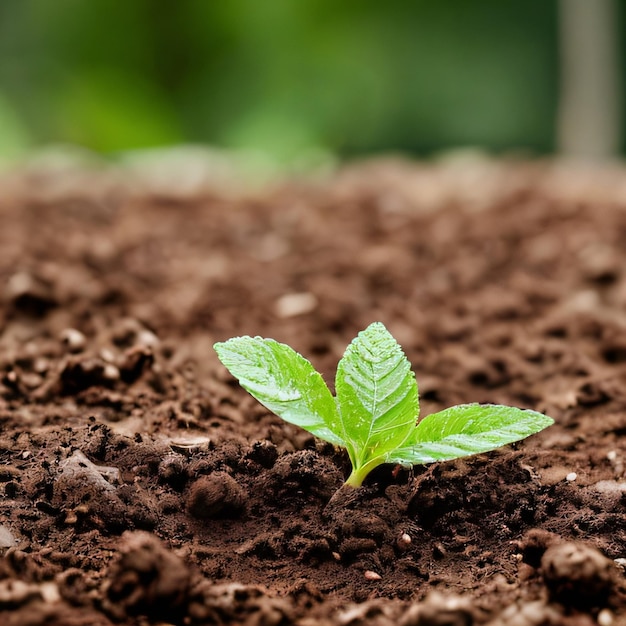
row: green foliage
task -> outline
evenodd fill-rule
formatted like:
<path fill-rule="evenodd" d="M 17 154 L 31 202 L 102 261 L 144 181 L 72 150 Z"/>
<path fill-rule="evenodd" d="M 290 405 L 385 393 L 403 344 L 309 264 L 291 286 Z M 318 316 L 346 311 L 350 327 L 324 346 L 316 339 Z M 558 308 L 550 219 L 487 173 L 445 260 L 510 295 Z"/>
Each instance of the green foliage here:
<path fill-rule="evenodd" d="M 318 149 L 342 156 L 386 150 L 426 153 L 456 146 L 480 146 L 495 149 L 522 147 L 545 151 L 551 148 L 558 81 L 557 4 L 538 0 L 476 0 L 472 2 L 408 0 L 341 2 L 326 0 L 282 0 L 213 2 L 198 0 L 176 3 L 166 0 L 55 2 L 48 0 L 3 0 L 0 4 L 0 83 L 4 99 L 35 144 L 70 141 L 95 150 L 118 151 L 179 142 L 205 143 L 226 148 L 257 148 L 289 163 Z"/>
<path fill-rule="evenodd" d="M 232 339 L 224 343 L 214 345 L 220 359 L 248 392 L 266 407 L 286 421 L 302 428 L 323 439 L 338 445 L 345 445 L 343 439 L 334 432 L 333 426 L 339 422 L 334 399 L 319 373 L 315 371 L 311 363 L 288 346 L 269 339 L 253 338 L 245 336 Z"/>
<path fill-rule="evenodd" d="M 246 390 L 266 407 L 286 421 L 301 427 L 320 438 L 347 449 L 353 470 L 346 483 L 357 488 L 371 470 L 384 463 L 394 463 L 406 466 L 448 460 L 488 451 L 522 439 L 551 425 L 554 420 L 538 412 L 505 406 L 470 404 L 455 406 L 426 417 L 416 424 L 419 412 L 418 388 L 408 360 L 395 340 L 382 323 L 375 322 L 363 331 L 352 341 L 338 365 L 334 398 L 320 375 L 307 360 L 291 348 L 272 339 L 244 336 L 215 344 L 215 349 L 221 361 Z"/>

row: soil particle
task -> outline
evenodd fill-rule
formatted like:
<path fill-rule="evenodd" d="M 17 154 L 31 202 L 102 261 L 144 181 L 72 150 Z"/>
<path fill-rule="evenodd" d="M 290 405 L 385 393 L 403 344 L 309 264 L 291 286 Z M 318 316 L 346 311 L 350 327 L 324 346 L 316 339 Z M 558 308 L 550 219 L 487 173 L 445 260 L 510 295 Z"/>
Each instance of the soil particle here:
<path fill-rule="evenodd" d="M 239 624 L 243 626 L 277 626 L 290 623 L 293 612 L 293 605 L 286 599 L 269 597 L 261 588 L 234 583 L 215 585 L 205 580 L 192 589 L 189 607 L 189 615 L 192 624 Z"/>
<path fill-rule="evenodd" d="M 536 601 L 512 605 L 502 612 L 498 617 L 488 622 L 487 626 L 592 626 L 593 622 L 588 616 L 578 616 L 573 620 L 566 619 L 561 610 L 554 606 L 547 604 L 543 601 Z"/>
<path fill-rule="evenodd" d="M 18 272 L 11 276 L 6 286 L 5 297 L 19 312 L 39 317 L 45 315 L 50 308 L 54 307 L 57 303 L 53 287 L 50 282 L 41 277 L 33 275 L 27 272 Z"/>
<path fill-rule="evenodd" d="M 51 581 L 35 584 L 28 584 L 21 581 L 0 580 L 0 617 L 4 626 L 112 626 L 111 622 L 99 611 L 77 605 L 68 604 L 61 599 L 59 586 Z"/>
<path fill-rule="evenodd" d="M 53 507 L 65 513 L 64 523 L 68 525 L 78 525 L 82 528 L 92 526 L 105 528 L 113 532 L 122 532 L 126 523 L 126 506 L 118 496 L 115 486 L 102 474 L 109 473 L 109 479 L 115 480 L 117 468 L 102 468 L 92 463 L 79 451 L 75 451 L 72 456 L 60 463 L 59 472 L 54 481 L 51 503 Z"/>
<path fill-rule="evenodd" d="M 107 613 L 116 619 L 122 620 L 127 616 L 145 615 L 153 619 L 174 619 L 184 613 L 189 594 L 191 575 L 183 560 L 170 551 L 153 535 L 140 531 L 123 533 L 120 540 L 119 557 L 111 567 L 104 591 L 105 595 L 103 606 Z"/>
<path fill-rule="evenodd" d="M 245 491 L 235 479 L 225 472 L 215 472 L 209 475 L 198 478 L 189 488 L 186 498 L 187 508 L 192 515 L 199 519 L 204 519 L 237 517 L 241 514 L 246 498 Z"/>
<path fill-rule="evenodd" d="M 0 585 L 0 610 L 6 610 L 18 607 L 34 600 L 42 600 L 42 595 L 38 584 L 28 584 L 22 581 L 3 580 Z"/>
<path fill-rule="evenodd" d="M 408 609 L 399 621 L 399 626 L 473 626 L 475 612 L 468 597 L 453 595 L 446 595 L 435 592 L 428 595 L 424 601 L 415 604 Z"/>
<path fill-rule="evenodd" d="M 154 362 L 154 356 L 151 348 L 146 346 L 136 346 L 126 350 L 119 364 L 119 370 L 121 379 L 127 384 L 132 384 L 142 375 L 144 371 L 150 369 Z"/>
<path fill-rule="evenodd" d="M 160 463 L 158 467 L 158 475 L 160 480 L 177 490 L 182 490 L 188 479 L 187 466 L 183 456 L 178 454 L 168 454 Z"/>
<path fill-rule="evenodd" d="M 325 626 L 395 626 L 401 611 L 396 607 L 392 605 L 387 605 L 376 600 L 369 600 L 356 605 L 352 605 L 341 609 L 335 613 Z M 314 624 L 308 620 L 304 620 L 303 626 L 314 626 Z"/>
<path fill-rule="evenodd" d="M 296 491 L 305 491 L 313 493 L 322 500 L 330 500 L 331 497 L 340 486 L 343 480 L 336 466 L 329 460 L 320 456 L 315 450 L 304 450 L 282 456 L 273 466 L 269 473 L 271 487 L 279 498 L 284 494 L 292 493 Z"/>
<path fill-rule="evenodd" d="M 377 543 L 373 539 L 358 537 L 350 537 L 343 541 L 342 541 L 338 549 L 339 552 L 342 557 L 350 557 L 362 553 L 375 552 L 378 547 Z"/>
<path fill-rule="evenodd" d="M 78 606 L 86 604 L 89 596 L 97 593 L 97 585 L 95 581 L 87 576 L 81 569 L 70 567 L 59 573 L 54 579 L 64 600 L 73 605 Z"/>
<path fill-rule="evenodd" d="M 139 347 L 156 348 L 160 343 L 158 337 L 138 320 L 133 318 L 124 318 L 115 322 L 111 332 L 111 340 L 113 344 L 120 348 L 127 349 L 134 347 Z"/>
<path fill-rule="evenodd" d="M 74 357 L 68 360 L 60 375 L 60 394 L 70 394 L 80 392 L 95 386 L 111 386 L 119 377 L 119 371 L 114 365 L 107 363 L 102 359 L 96 358 Z"/>
<path fill-rule="evenodd" d="M 254 442 L 246 456 L 251 460 L 260 465 L 264 468 L 269 469 L 273 467 L 278 457 L 278 451 L 276 446 L 271 441 L 265 440 Z"/>
<path fill-rule="evenodd" d="M 380 517 L 372 513 L 366 514 L 358 509 L 337 511 L 330 521 L 330 525 L 340 543 L 338 549 L 341 556 L 346 558 L 353 557 L 361 553 L 374 553 L 385 543 L 390 550 L 393 543 L 393 529 Z"/>
<path fill-rule="evenodd" d="M 541 560 L 541 568 L 545 584 L 553 599 L 566 605 L 572 605 L 582 607 L 600 607 L 604 606 L 616 583 L 617 577 L 617 570 L 614 563 L 595 548 L 581 543 L 573 542 L 563 542 L 552 546 L 547 549 Z"/>
<path fill-rule="evenodd" d="M 558 535 L 539 528 L 534 528 L 527 532 L 519 543 L 518 546 L 524 562 L 537 569 L 541 564 L 541 560 L 546 550 L 551 546 L 562 541 Z"/>
<path fill-rule="evenodd" d="M 15 547 L 18 543 L 10 528 L 5 525 L 0 525 L 0 550 L 4 550 L 8 548 Z"/>
<path fill-rule="evenodd" d="M 85 347 L 86 343 L 86 339 L 83 333 L 78 330 L 71 328 L 66 328 L 60 334 L 60 338 L 62 342 L 67 348 L 69 352 L 74 353 L 81 352 Z"/>

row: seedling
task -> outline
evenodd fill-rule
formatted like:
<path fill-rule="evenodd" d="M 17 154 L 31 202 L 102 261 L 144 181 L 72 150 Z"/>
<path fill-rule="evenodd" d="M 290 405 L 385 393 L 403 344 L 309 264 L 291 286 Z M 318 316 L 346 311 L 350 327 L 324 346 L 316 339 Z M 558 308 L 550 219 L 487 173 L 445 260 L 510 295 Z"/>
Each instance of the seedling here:
<path fill-rule="evenodd" d="M 538 412 L 500 405 L 463 404 L 429 415 L 418 422 L 419 404 L 417 383 L 409 362 L 399 345 L 381 322 L 375 322 L 357 336 L 348 347 L 337 368 L 334 397 L 320 375 L 305 358 L 288 346 L 271 339 L 245 336 L 233 338 L 214 346 L 220 360 L 247 391 L 268 409 L 282 418 L 335 445 L 346 448 L 352 465 L 352 472 L 345 483 L 358 488 L 376 466 L 387 463 L 409 466 L 454 459 L 488 451 L 522 439 L 551 425 L 554 420 Z"/>

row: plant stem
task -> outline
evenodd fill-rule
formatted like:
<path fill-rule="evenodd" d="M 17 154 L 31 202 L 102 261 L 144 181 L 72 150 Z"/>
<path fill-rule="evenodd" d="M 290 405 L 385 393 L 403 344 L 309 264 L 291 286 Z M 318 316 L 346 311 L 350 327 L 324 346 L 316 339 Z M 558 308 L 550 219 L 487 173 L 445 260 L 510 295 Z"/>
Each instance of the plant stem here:
<path fill-rule="evenodd" d="M 353 465 L 353 469 L 345 484 L 346 485 L 356 488 L 361 487 L 364 480 L 371 471 L 380 465 L 384 463 L 384 459 L 379 457 L 378 457 L 371 460 L 364 465 L 358 468 Z"/>
<path fill-rule="evenodd" d="M 353 469 L 353 470 L 348 478 L 345 483 L 345 485 L 355 488 L 361 487 L 364 479 L 366 475 L 362 470 L 360 472 Z"/>

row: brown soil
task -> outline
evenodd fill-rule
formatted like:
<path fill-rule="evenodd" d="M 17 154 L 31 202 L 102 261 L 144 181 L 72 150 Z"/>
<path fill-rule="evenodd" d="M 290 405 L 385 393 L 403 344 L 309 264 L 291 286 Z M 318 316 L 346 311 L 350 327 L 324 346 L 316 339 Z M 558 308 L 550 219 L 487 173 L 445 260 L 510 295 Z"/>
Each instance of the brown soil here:
<path fill-rule="evenodd" d="M 626 175 L 625 171 L 579 171 L 550 164 L 465 163 L 430 166 L 382 161 L 347 168 L 325 181 L 296 182 L 239 195 L 209 181 L 185 190 L 135 185 L 109 173 L 28 171 L 5 177 L 0 208 L 0 490 L 0 622 L 11 625 L 206 624 L 378 626 L 592 624 L 626 624 L 623 565 L 626 552 Z M 541 410 L 556 418 L 555 426 L 515 446 L 462 460 L 406 470 L 385 466 L 375 471 L 360 490 L 340 489 L 349 469 L 346 454 L 269 414 L 240 388 L 218 362 L 211 344 L 240 333 L 274 337 L 306 355 L 330 382 L 342 352 L 355 333 L 377 319 L 385 323 L 404 348 L 417 374 L 424 414 L 462 402 L 496 402 Z"/>

